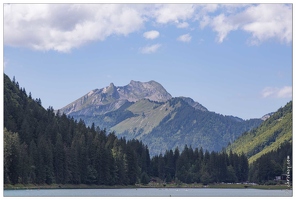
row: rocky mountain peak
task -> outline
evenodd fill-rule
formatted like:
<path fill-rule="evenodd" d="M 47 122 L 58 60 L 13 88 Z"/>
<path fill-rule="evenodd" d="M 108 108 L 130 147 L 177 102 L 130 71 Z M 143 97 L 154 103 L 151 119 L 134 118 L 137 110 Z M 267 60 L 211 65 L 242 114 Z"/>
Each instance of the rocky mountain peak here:
<path fill-rule="evenodd" d="M 112 83 L 110 83 L 110 85 L 104 88 L 102 92 L 105 93 L 112 93 L 114 90 L 115 89 L 115 85 Z"/>
<path fill-rule="evenodd" d="M 131 81 L 127 86 L 119 87 L 119 90 L 118 90 L 122 97 L 125 97 L 128 101 L 132 102 L 136 102 L 137 101 L 145 98 L 153 101 L 164 102 L 172 98 L 172 97 L 163 87 L 163 86 L 155 81 L 143 82 L 131 80 Z"/>
<path fill-rule="evenodd" d="M 110 83 L 110 85 L 106 87 L 101 89 L 97 89 L 93 90 L 82 97 L 64 107 L 59 111 L 65 113 L 68 115 L 72 113 L 88 115 L 99 114 L 103 114 L 117 109 L 121 106 L 127 101 L 132 102 L 136 102 L 142 99 L 148 99 L 152 101 L 165 102 L 173 97 L 163 88 L 163 86 L 155 81 L 143 82 L 131 80 L 129 84 L 125 86 L 115 86 L 114 83 Z"/>
<path fill-rule="evenodd" d="M 129 84 L 130 85 L 135 85 L 138 81 L 131 80 Z"/>

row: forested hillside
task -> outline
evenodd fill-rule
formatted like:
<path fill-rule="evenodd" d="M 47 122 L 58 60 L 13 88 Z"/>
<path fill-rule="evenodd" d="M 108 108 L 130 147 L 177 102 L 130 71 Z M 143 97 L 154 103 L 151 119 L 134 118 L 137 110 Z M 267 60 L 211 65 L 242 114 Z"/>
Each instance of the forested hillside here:
<path fill-rule="evenodd" d="M 231 150 L 236 153 L 240 154 L 242 152 L 246 154 L 249 159 L 250 163 L 254 162 L 257 159 L 264 154 L 272 151 L 276 151 L 281 145 L 287 142 L 292 143 L 292 100 L 283 107 L 281 108 L 265 121 L 258 127 L 252 130 L 253 131 L 246 132 L 233 143 L 227 147 L 228 151 Z"/>
<path fill-rule="evenodd" d="M 112 133 L 107 135 L 106 131 L 93 127 L 86 127 L 83 121 L 78 122 L 64 115 L 55 115 L 53 108 L 44 109 L 41 105 L 41 100 L 32 98 L 31 94 L 27 95 L 24 88 L 20 88 L 17 82 L 11 82 L 8 76 L 4 75 L 4 184 L 10 183 L 12 184 L 21 183 L 48 184 L 55 183 L 62 184 L 67 183 L 78 184 L 83 183 L 88 184 L 113 185 L 117 184 L 128 185 L 133 185 L 139 180 L 142 173 L 147 174 L 149 169 L 150 159 L 149 152 L 146 146 L 137 140 L 126 141 L 125 139 L 119 139 Z"/>

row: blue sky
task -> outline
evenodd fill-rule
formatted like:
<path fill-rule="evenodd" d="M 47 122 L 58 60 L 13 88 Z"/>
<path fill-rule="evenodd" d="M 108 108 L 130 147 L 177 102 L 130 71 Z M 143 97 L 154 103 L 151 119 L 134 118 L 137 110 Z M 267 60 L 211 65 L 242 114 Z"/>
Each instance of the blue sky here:
<path fill-rule="evenodd" d="M 225 115 L 233 115 L 245 119 L 261 117 L 265 114 L 276 110 L 292 99 L 292 4 L 135 4 L 94 4 L 90 5 L 66 4 L 34 4 L 4 5 L 4 57 L 4 71 L 11 79 L 14 75 L 21 87 L 32 93 L 33 98 L 41 98 L 44 108 L 52 106 L 57 110 L 79 98 L 93 89 L 106 87 L 112 82 L 117 86 L 127 85 L 131 80 L 146 81 L 154 80 L 162 84 L 173 97 L 187 96 L 202 104 L 210 110 Z"/>

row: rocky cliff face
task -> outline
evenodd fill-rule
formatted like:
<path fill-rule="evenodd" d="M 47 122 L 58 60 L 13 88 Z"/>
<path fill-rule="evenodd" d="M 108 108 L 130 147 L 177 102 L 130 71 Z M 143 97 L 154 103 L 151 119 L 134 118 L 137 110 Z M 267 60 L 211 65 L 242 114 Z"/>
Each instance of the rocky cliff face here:
<path fill-rule="evenodd" d="M 163 102 L 164 102 L 172 98 L 172 96 L 164 89 L 162 85 L 154 81 L 144 82 L 134 81 L 132 80 L 127 86 L 119 87 L 117 89 L 121 99 L 125 99 L 131 102 L 135 102 L 142 99 L 148 99 L 152 101 Z"/>
<path fill-rule="evenodd" d="M 162 85 L 154 81 L 144 82 L 134 81 L 132 80 L 129 84 L 125 86 L 117 87 L 112 83 L 108 86 L 104 88 L 100 89 L 96 89 L 91 91 L 87 94 L 73 102 L 64 107 L 60 109 L 60 113 L 64 113 L 67 115 L 83 115 L 90 116 L 104 114 L 115 110 L 119 108 L 128 101 L 133 103 L 142 99 L 148 99 L 152 101 L 165 102 L 173 97 L 164 89 Z"/>

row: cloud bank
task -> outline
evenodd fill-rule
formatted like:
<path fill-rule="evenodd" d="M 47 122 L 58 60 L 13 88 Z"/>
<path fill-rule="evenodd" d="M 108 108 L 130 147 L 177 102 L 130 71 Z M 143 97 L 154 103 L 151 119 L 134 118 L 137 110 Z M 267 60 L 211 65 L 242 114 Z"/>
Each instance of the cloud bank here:
<path fill-rule="evenodd" d="M 292 4 L 4 4 L 4 45 L 16 47 L 24 47 L 44 51 L 52 50 L 60 52 L 67 52 L 93 41 L 103 41 L 112 35 L 127 36 L 132 33 L 145 29 L 146 23 L 173 26 L 177 28 L 198 28 L 203 29 L 207 27 L 217 34 L 217 42 L 222 43 L 228 37 L 230 32 L 237 31 L 243 31 L 249 34 L 248 44 L 253 45 L 259 45 L 264 42 L 273 39 L 277 40 L 284 44 L 292 42 Z M 156 39 L 159 35 L 159 31 L 154 32 L 148 31 L 143 36 L 148 39 Z M 193 33 L 190 37 L 194 37 Z"/>
<path fill-rule="evenodd" d="M 124 4 L 97 4 L 93 5 L 83 4 L 11 4 L 9 5 L 4 5 L 4 44 L 11 46 L 22 46 L 31 48 L 37 50 L 55 50 L 61 52 L 67 52 L 88 42 L 105 40 L 109 35 L 121 35 L 125 36 L 142 28 L 144 24 L 144 20 L 139 10 Z"/>

